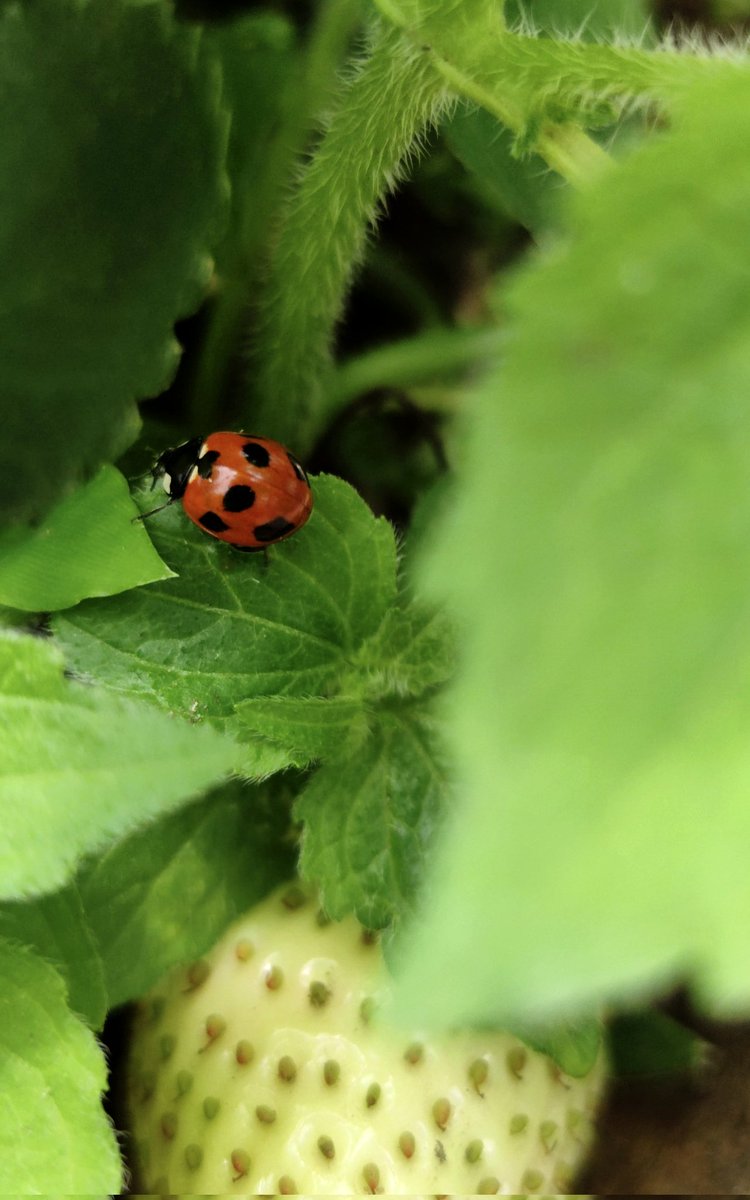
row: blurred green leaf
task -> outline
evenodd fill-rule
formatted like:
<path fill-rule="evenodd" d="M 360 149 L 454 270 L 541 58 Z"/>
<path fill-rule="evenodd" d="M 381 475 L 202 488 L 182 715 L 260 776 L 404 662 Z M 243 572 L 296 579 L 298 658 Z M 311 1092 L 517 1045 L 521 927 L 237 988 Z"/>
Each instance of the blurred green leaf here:
<path fill-rule="evenodd" d="M 4 1195 L 55 1194 L 84 1195 L 104 1191 L 118 1195 L 121 1185 L 120 1158 L 115 1133 L 101 1107 L 100 1098 L 108 1080 L 104 1055 L 92 1035 L 66 1006 L 64 982 L 54 968 L 26 948 L 0 941 L 0 1086 L 3 1103 L 3 1119 L 0 1125 L 0 1190 Z"/>
<path fill-rule="evenodd" d="M 251 787 L 234 781 L 178 812 L 169 815 L 117 843 L 97 859 L 83 865 L 76 881 L 102 957 L 112 1007 L 145 993 L 171 966 L 195 960 L 211 946 L 229 924 L 280 882 L 294 874 L 294 842 L 286 837 L 290 811 L 283 782 Z"/>
<path fill-rule="evenodd" d="M 711 1051 L 710 1044 L 693 1031 L 670 1016 L 657 1010 L 644 1010 L 637 1012 L 618 1014 L 610 1024 L 609 1033 L 610 1055 L 614 1076 L 625 1079 L 650 1078 L 694 1071 L 707 1064 Z"/>
<path fill-rule="evenodd" d="M 247 363 L 237 363 L 247 346 L 251 306 L 258 292 L 259 278 L 266 265 L 268 231 L 275 222 L 286 186 L 293 152 L 287 117 L 291 99 L 299 89 L 300 57 L 294 26 L 281 14 L 266 9 L 207 24 L 204 36 L 221 63 L 225 98 L 232 114 L 228 149 L 227 168 L 232 187 L 228 229 L 216 249 L 217 270 L 210 302 L 206 308 L 206 328 L 196 369 L 190 380 L 188 409 L 191 428 L 215 429 L 232 384 L 245 379 Z"/>
<path fill-rule="evenodd" d="M 601 36 L 610 36 L 614 33 L 639 38 L 649 26 L 650 9 L 645 0 L 505 0 L 506 20 L 511 24 L 523 19 L 531 22 L 534 28 L 552 35 L 572 34 L 591 39 Z"/>
<path fill-rule="evenodd" d="M 238 756 L 237 747 L 209 729 L 200 729 L 102 691 L 66 681 L 62 656 L 47 640 L 0 631 L 0 719 L 5 732 L 0 747 L 0 897 L 7 898 L 52 891 L 64 883 L 82 854 L 93 852 L 111 839 L 164 812 L 201 790 L 232 768 Z"/>
<path fill-rule="evenodd" d="M 133 401 L 162 391 L 175 369 L 179 351 L 172 331 L 175 320 L 198 305 L 210 274 L 210 253 L 225 206 L 224 159 L 227 121 L 220 101 L 218 69 L 197 28 L 176 21 L 170 6 L 157 0 L 136 5 L 123 0 L 38 0 L 33 4 L 4 4 L 0 9 L 0 99 L 4 116 L 0 140 L 0 358 L 3 364 L 2 441 L 0 448 L 0 512 L 6 522 L 35 518 L 107 458 L 116 457 L 133 440 L 138 426 Z"/>
<path fill-rule="evenodd" d="M 0 534 L 0 604 L 19 609 L 43 612 L 67 608 L 88 597 L 109 595 L 171 576 L 171 572 L 159 558 L 141 522 L 132 520 L 136 512 L 126 482 L 114 467 L 105 465 L 94 479 L 61 502 L 32 530 L 13 530 Z"/>
<path fill-rule="evenodd" d="M 319 767 L 295 806 L 295 817 L 305 822 L 300 859 L 301 875 L 319 887 L 325 910 L 336 919 L 353 911 L 364 925 L 379 929 L 410 912 L 446 803 L 449 783 L 436 738 L 427 719 L 405 707 L 380 711 L 369 738 L 346 762 Z"/>
<path fill-rule="evenodd" d="M 591 1019 L 577 1022 L 536 1027 L 514 1024 L 512 1031 L 530 1046 L 553 1059 L 563 1072 L 574 1077 L 586 1075 L 593 1068 L 601 1049 L 603 1038 L 603 1027 L 601 1021 Z"/>
<path fill-rule="evenodd" d="M 276 158 L 285 152 L 276 143 L 290 100 L 291 86 L 299 82 L 300 58 L 294 26 L 281 13 L 263 10 L 245 14 L 233 20 L 218 22 L 206 28 L 205 37 L 221 62 L 225 93 L 232 109 L 227 165 L 232 182 L 230 224 L 224 241 L 218 251 L 218 270 L 234 275 L 252 265 L 262 240 L 266 237 L 279 184 L 275 174 Z"/>
<path fill-rule="evenodd" d="M 35 951 L 58 970 L 65 980 L 70 1008 L 85 1019 L 92 1029 L 99 1030 L 103 1025 L 108 1005 L 102 962 L 85 916 L 77 888 L 72 884 L 56 892 L 32 900 L 0 903 L 0 938 L 27 946 Z"/>
<path fill-rule="evenodd" d="M 490 376 L 475 398 L 464 493 L 443 527 L 430 567 L 434 590 L 449 595 L 462 629 L 462 675 L 451 705 L 463 799 L 432 869 L 434 902 L 403 947 L 403 1015 L 452 1024 L 474 1019 L 550 1019 L 588 1009 L 603 998 L 643 993 L 679 976 L 690 977 L 704 1003 L 731 1012 L 750 1000 L 750 960 L 745 949 L 750 912 L 745 848 L 750 840 L 748 729 L 750 725 L 750 648 L 746 617 L 750 560 L 750 442 L 746 399 L 750 386 L 750 275 L 745 248 L 750 236 L 750 76 L 740 71 L 686 95 L 681 120 L 577 198 L 569 238 L 518 276 L 506 300 L 515 326 L 504 369 Z M 455 546 L 462 547 L 462 570 L 455 570 Z"/>

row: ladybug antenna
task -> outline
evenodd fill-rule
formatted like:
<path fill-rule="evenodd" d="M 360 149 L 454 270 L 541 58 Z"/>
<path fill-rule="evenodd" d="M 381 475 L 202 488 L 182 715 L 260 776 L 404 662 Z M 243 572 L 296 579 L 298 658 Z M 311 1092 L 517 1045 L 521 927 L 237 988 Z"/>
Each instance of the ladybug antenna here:
<path fill-rule="evenodd" d="M 160 512 L 172 503 L 172 499 L 171 498 L 161 505 L 147 512 L 139 514 L 131 518 L 131 523 L 138 521 L 142 521 Z"/>

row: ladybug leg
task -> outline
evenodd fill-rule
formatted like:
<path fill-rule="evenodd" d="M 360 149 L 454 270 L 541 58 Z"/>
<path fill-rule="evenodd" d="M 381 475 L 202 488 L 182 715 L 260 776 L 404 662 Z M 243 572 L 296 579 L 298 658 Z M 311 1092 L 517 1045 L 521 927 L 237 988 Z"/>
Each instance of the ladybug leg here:
<path fill-rule="evenodd" d="M 162 511 L 172 503 L 171 499 L 158 507 L 144 513 L 141 513 L 131 518 L 131 523 L 134 523 L 138 521 L 144 521 L 157 513 Z"/>
<path fill-rule="evenodd" d="M 240 546 L 229 543 L 233 549 L 245 553 L 258 554 L 263 556 L 263 570 L 268 569 L 270 562 L 270 547 L 266 546 Z"/>
<path fill-rule="evenodd" d="M 269 548 L 265 546 L 239 546 L 232 543 L 228 544 L 235 550 L 247 554 L 262 555 L 263 571 L 267 570 L 270 564 Z"/>

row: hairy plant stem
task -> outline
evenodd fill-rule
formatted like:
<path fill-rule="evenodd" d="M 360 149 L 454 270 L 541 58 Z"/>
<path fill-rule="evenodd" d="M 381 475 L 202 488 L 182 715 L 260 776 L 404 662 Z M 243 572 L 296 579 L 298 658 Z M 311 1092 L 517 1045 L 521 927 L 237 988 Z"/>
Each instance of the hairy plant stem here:
<path fill-rule="evenodd" d="M 447 104 L 446 86 L 423 55 L 416 54 L 396 30 L 378 24 L 373 32 L 369 55 L 343 89 L 340 102 L 289 207 L 271 267 L 258 334 L 255 424 L 283 439 L 290 439 L 302 454 L 329 414 L 330 401 L 324 385 L 331 367 L 330 344 L 354 268 L 361 258 L 380 200 L 392 189 L 407 158 Z"/>
<path fill-rule="evenodd" d="M 578 187 L 604 168 L 608 156 L 581 127 L 614 121 L 627 107 L 669 106 L 706 74 L 748 67 L 724 58 L 669 48 L 646 49 L 633 45 L 606 45 L 511 32 L 500 21 L 497 6 L 484 0 L 466 0 L 458 9 L 452 2 L 432 3 L 427 0 L 375 0 L 380 11 L 399 28 L 414 47 L 432 59 L 435 69 L 456 94 L 471 100 L 491 112 L 516 135 L 525 149 L 538 153 L 557 172 Z"/>
<path fill-rule="evenodd" d="M 584 126 L 610 122 L 630 106 L 669 105 L 696 78 L 727 66 L 727 62 L 666 49 L 598 45 L 508 32 L 498 0 L 375 0 L 387 21 L 375 27 L 369 54 L 349 82 L 285 215 L 264 295 L 256 349 L 257 378 L 253 383 L 253 422 L 305 451 L 342 401 L 331 381 L 331 345 L 350 281 L 382 199 L 393 186 L 407 157 L 453 97 L 468 98 L 492 113 L 516 135 L 521 147 L 539 154 L 561 177 L 581 187 L 608 168 L 610 157 L 584 130 Z"/>
<path fill-rule="evenodd" d="M 270 145 L 261 177 L 235 179 L 236 234 L 231 253 L 223 255 L 228 268 L 220 273 L 201 356 L 189 393 L 192 428 L 210 430 L 225 404 L 245 326 L 267 264 L 269 230 L 273 230 L 287 188 L 321 111 L 325 110 L 337 90 L 339 70 L 362 19 L 363 0 L 321 0 L 306 45 L 299 51 L 300 68 L 291 72 L 284 85 L 279 126 Z"/>
<path fill-rule="evenodd" d="M 489 43 L 485 41 L 474 69 L 498 86 L 513 86 L 529 111 L 541 101 L 574 118 L 577 112 L 583 117 L 596 103 L 641 102 L 668 105 L 682 92 L 709 75 L 739 69 L 747 71 L 747 61 L 690 52 L 669 47 L 643 48 L 632 45 L 609 45 L 501 32 Z"/>
<path fill-rule="evenodd" d="M 529 148 L 537 152 L 555 171 L 572 184 L 580 187 L 608 165 L 609 157 L 580 127 L 570 122 L 559 124 L 544 120 Z M 489 87 L 483 80 L 468 76 L 428 46 L 427 50 L 437 71 L 456 93 L 475 102 L 495 115 L 501 123 L 520 136 L 524 134 L 528 125 L 528 118 L 513 92 L 512 88 Z"/>

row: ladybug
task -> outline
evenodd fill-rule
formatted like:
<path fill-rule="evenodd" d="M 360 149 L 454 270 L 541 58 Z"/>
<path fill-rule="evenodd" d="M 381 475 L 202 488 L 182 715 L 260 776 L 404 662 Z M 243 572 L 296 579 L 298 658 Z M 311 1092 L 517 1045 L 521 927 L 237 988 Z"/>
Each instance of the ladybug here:
<path fill-rule="evenodd" d="M 306 523 L 312 510 L 313 499 L 307 475 L 295 457 L 281 444 L 268 438 L 237 432 L 216 432 L 204 437 L 196 437 L 161 454 L 152 471 L 155 483 L 160 478 L 170 501 L 181 500 L 186 515 L 202 530 L 239 550 L 250 552 L 264 550 L 271 544 L 288 538 Z"/>

